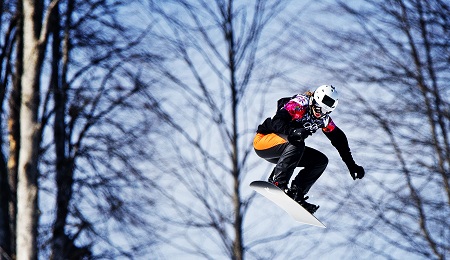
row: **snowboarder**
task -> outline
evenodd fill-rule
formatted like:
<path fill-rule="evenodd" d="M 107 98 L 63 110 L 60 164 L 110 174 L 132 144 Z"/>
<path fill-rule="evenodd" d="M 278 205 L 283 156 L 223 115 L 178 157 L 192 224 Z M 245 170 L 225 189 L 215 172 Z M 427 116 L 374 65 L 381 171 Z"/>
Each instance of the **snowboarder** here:
<path fill-rule="evenodd" d="M 306 195 L 312 186 L 323 173 L 328 163 L 328 158 L 321 152 L 305 145 L 305 139 L 321 128 L 332 144 L 336 148 L 354 180 L 363 178 L 365 174 L 364 168 L 356 164 L 352 156 L 346 136 L 342 130 L 337 127 L 329 115 L 336 107 L 338 103 L 338 93 L 333 85 L 322 85 L 313 92 L 309 91 L 303 94 L 298 94 L 290 98 L 283 98 L 278 101 L 278 108 L 274 117 L 266 119 L 258 128 L 253 143 L 254 148 L 258 156 L 276 165 L 271 174 L 268 181 L 277 186 L 312 214 L 320 207 L 305 201 L 309 198 Z M 292 181 L 288 189 L 288 183 L 296 167 L 304 167 Z"/>

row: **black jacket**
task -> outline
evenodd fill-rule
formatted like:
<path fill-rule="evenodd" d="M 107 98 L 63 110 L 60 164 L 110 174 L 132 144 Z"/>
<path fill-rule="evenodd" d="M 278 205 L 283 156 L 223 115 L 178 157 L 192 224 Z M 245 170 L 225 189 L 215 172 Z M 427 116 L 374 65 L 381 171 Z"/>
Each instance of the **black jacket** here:
<path fill-rule="evenodd" d="M 355 164 L 349 147 L 348 140 L 344 132 L 338 127 L 337 127 L 329 116 L 321 119 L 316 119 L 311 115 L 309 105 L 309 97 L 302 95 L 297 95 L 290 98 L 283 98 L 278 101 L 277 111 L 274 117 L 265 119 L 263 123 L 258 126 L 257 133 L 264 134 L 272 133 L 289 135 L 293 129 L 300 128 L 305 128 L 314 134 L 320 127 L 326 136 L 331 142 L 332 145 L 336 148 L 347 167 L 353 167 Z"/>

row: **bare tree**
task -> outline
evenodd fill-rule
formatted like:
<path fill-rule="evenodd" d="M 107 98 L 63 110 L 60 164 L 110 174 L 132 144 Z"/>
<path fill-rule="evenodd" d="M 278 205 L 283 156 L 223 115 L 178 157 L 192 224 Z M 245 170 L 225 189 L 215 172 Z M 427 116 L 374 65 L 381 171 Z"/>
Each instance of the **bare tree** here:
<path fill-rule="evenodd" d="M 42 127 L 39 115 L 40 95 L 40 80 L 42 65 L 44 58 L 47 43 L 49 27 L 49 21 L 52 10 L 57 1 L 53 1 L 47 8 L 42 2 L 30 1 L 20 1 L 23 6 L 23 71 L 21 77 L 22 90 L 21 95 L 20 118 L 20 146 L 18 166 L 17 207 L 17 259 L 33 259 L 37 257 L 37 226 L 39 213 L 37 204 L 38 200 L 38 162 Z"/>
<path fill-rule="evenodd" d="M 9 91 L 10 95 L 8 102 L 9 113 L 8 116 L 8 131 L 9 155 L 7 165 L 8 170 L 9 192 L 9 210 L 8 208 L 10 224 L 10 254 L 11 258 L 15 258 L 16 240 L 17 205 L 17 190 L 18 168 L 18 162 L 20 147 L 20 114 L 21 86 L 21 77 L 23 70 L 23 26 L 22 5 L 16 2 L 16 12 L 13 19 L 11 19 L 15 33 L 14 41 L 10 44 L 15 44 L 15 60 L 10 61 L 13 65 L 14 68 L 11 72 L 11 90 Z M 4 85 L 6 91 L 8 90 L 8 86 Z"/>
<path fill-rule="evenodd" d="M 330 23 L 317 22 L 315 32 L 298 27 L 299 39 L 307 41 L 312 40 L 319 45 L 312 45 L 308 56 L 294 57 L 318 66 L 339 82 L 345 82 L 343 94 L 352 100 L 341 107 L 349 116 L 345 120 L 359 129 L 354 135 L 361 134 L 359 145 L 353 149 L 367 156 L 367 180 L 363 180 L 364 190 L 360 186 L 350 187 L 346 190 L 329 189 L 332 193 L 331 199 L 339 204 L 345 201 L 356 206 L 350 211 L 341 209 L 342 215 L 349 213 L 353 223 L 346 228 L 354 231 L 348 234 L 347 239 L 329 246 L 345 248 L 361 257 L 365 254 L 380 256 L 388 259 L 408 255 L 430 259 L 446 259 L 450 252 L 448 219 L 450 200 L 449 178 L 450 168 L 449 113 L 450 109 L 449 90 L 449 24 L 450 7 L 447 1 L 398 0 L 392 1 L 362 1 L 356 5 L 336 0 L 337 4 L 322 10 L 328 21 L 332 19 L 338 24 L 344 22 L 352 26 L 336 28 Z"/>
<path fill-rule="evenodd" d="M 2 33 L 0 57 L 0 80 L 1 84 L 0 97 L 1 104 L 7 103 L 6 95 L 8 87 L 8 81 L 12 72 L 12 68 L 14 65 L 12 58 L 13 52 L 14 39 L 17 34 L 15 30 L 18 21 L 17 16 L 14 18 L 14 13 L 10 8 L 10 2 L 1 1 L 0 5 L 2 10 L 0 14 L 0 29 Z M 11 225 L 15 219 L 10 214 L 10 201 L 15 197 L 10 190 L 10 177 L 7 165 L 7 156 L 4 154 L 2 149 L 0 153 L 0 235 L 0 258 L 10 256 L 15 244 L 14 239 L 13 227 Z M 0 122 L 0 128 L 4 129 L 4 123 L 2 119 Z M 3 148 L 5 139 L 4 141 L 3 137 L 0 141 L 0 144 Z M 4 114 L 3 108 L 7 105 L 2 105 L 1 114 Z"/>
<path fill-rule="evenodd" d="M 118 12 L 127 6 L 121 1 L 69 1 L 2 1 L 2 20 L 11 23 L 2 27 L 1 77 L 2 89 L 0 97 L 3 104 L 8 96 L 9 108 L 0 112 L 8 118 L 9 156 L 0 155 L 0 182 L 1 186 L 0 205 L 0 258 L 13 259 L 53 258 L 57 259 L 101 257 L 107 258 L 126 257 L 137 257 L 150 251 L 155 241 L 152 237 L 154 227 L 151 217 L 154 205 L 152 192 L 137 192 L 151 189 L 153 185 L 151 174 L 141 164 L 151 158 L 151 140 L 148 136 L 156 130 L 151 125 L 157 121 L 144 107 L 151 109 L 151 105 L 142 94 L 149 92 L 152 85 L 144 83 L 142 71 L 134 66 L 140 62 L 150 67 L 144 78 L 151 81 L 151 68 L 159 58 L 139 43 L 147 34 L 147 27 L 140 24 L 133 27 Z M 51 36 L 51 48 L 47 52 L 46 45 Z M 50 65 L 43 69 L 44 64 Z"/>
<path fill-rule="evenodd" d="M 67 1 L 61 8 L 64 23 L 53 32 L 52 61 L 52 76 L 48 90 L 54 99 L 54 107 L 48 109 L 53 128 L 53 139 L 49 146 L 54 147 L 54 153 L 47 150 L 43 157 L 43 161 L 48 162 L 55 167 L 56 189 L 56 212 L 52 235 L 49 239 L 52 245 L 50 254 L 53 259 L 82 258 L 94 257 L 93 250 L 97 252 L 96 257 L 112 258 L 137 256 L 149 251 L 155 240 L 151 238 L 154 228 L 150 217 L 153 206 L 152 193 L 143 194 L 153 183 L 148 172 L 140 167 L 140 162 L 149 160 L 152 154 L 147 148 L 153 146 L 147 137 L 154 129 L 150 124 L 156 120 L 147 112 L 141 109 L 149 103 L 141 97 L 152 85 L 142 83 L 141 70 L 135 68 L 135 64 L 143 63 L 150 64 L 158 60 L 157 56 L 142 48 L 139 44 L 146 34 L 147 27 L 137 28 L 127 27 L 118 12 L 127 6 L 121 1 L 100 1 L 93 3 L 78 1 Z M 117 234 L 122 237 L 127 237 L 126 241 L 116 238 Z M 140 192 L 132 193 L 133 188 Z"/>
<path fill-rule="evenodd" d="M 254 197 L 249 191 L 248 184 L 250 179 L 262 178 L 266 174 L 253 172 L 254 176 L 247 176 L 256 163 L 249 160 L 253 152 L 252 141 L 256 127 L 262 120 L 265 95 L 273 82 L 283 78 L 285 67 L 273 58 L 272 54 L 282 49 L 284 42 L 280 40 L 289 27 L 288 23 L 275 23 L 275 19 L 284 11 L 289 1 L 254 1 L 244 3 L 230 1 L 150 1 L 150 12 L 156 20 L 161 22 L 155 30 L 161 40 L 158 46 L 165 55 L 167 65 L 161 69 L 160 95 L 154 100 L 160 115 L 174 129 L 163 136 L 161 159 L 155 163 L 161 173 L 162 192 L 167 210 L 159 212 L 167 228 L 160 238 L 175 250 L 209 259 L 214 259 L 225 256 L 231 259 L 244 259 L 246 255 L 258 258 L 280 254 L 271 249 L 264 250 L 264 245 L 271 241 L 282 240 L 299 230 L 295 228 L 287 232 L 281 228 L 273 233 L 267 233 L 259 237 L 247 235 L 249 240 L 245 240 L 246 220 L 257 226 L 255 219 L 246 219 Z M 271 104 L 276 107 L 276 97 Z M 285 21 L 292 21 L 289 14 Z"/>

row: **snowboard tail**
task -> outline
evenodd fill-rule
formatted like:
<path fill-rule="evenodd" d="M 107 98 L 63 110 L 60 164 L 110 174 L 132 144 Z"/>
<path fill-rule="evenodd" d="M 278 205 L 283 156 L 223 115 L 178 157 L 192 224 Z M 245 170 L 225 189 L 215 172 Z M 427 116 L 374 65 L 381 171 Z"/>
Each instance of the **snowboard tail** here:
<path fill-rule="evenodd" d="M 301 223 L 315 226 L 325 228 L 327 227 L 313 215 L 291 198 L 283 191 L 276 186 L 271 183 L 264 181 L 253 181 L 250 185 L 250 187 L 263 196 L 270 200 L 286 212 L 296 221 Z"/>

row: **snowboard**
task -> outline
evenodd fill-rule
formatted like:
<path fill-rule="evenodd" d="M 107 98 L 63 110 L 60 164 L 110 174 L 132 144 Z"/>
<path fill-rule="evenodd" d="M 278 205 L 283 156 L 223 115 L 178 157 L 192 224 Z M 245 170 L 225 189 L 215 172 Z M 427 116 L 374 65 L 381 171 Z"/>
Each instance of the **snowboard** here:
<path fill-rule="evenodd" d="M 326 226 L 299 204 L 291 198 L 283 191 L 276 186 L 271 183 L 264 181 L 253 181 L 250 185 L 251 188 L 268 199 L 270 200 L 286 212 L 296 221 L 301 223 L 315 226 L 323 228 L 326 228 Z"/>

